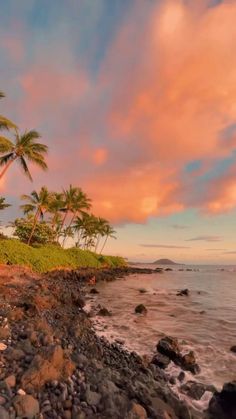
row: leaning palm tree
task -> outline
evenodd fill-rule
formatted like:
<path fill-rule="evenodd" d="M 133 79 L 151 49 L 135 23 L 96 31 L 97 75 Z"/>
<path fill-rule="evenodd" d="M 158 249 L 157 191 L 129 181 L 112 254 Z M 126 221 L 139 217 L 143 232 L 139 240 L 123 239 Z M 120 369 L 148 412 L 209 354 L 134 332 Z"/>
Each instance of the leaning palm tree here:
<path fill-rule="evenodd" d="M 0 166 L 4 167 L 0 175 L 0 180 L 12 164 L 17 160 L 26 175 L 32 182 L 32 177 L 28 167 L 27 160 L 32 163 L 38 166 L 43 170 L 47 170 L 47 165 L 45 161 L 45 156 L 48 151 L 48 146 L 43 144 L 36 141 L 40 138 L 40 134 L 36 130 L 31 130 L 21 135 L 16 131 L 15 138 L 15 143 L 6 138 L 1 137 L 0 144 L 0 153 L 5 155 L 0 157 Z"/>
<path fill-rule="evenodd" d="M 47 212 L 48 211 L 50 206 L 51 194 L 45 186 L 43 186 L 39 192 L 35 191 L 35 190 L 29 195 L 23 195 L 22 194 L 21 199 L 29 202 L 26 204 L 21 205 L 21 209 L 23 210 L 24 214 L 33 214 L 34 212 L 33 224 L 31 232 L 28 241 L 28 245 L 29 245 L 32 239 L 37 223 L 39 219 L 43 219 L 45 212 Z"/>
<path fill-rule="evenodd" d="M 70 186 L 68 190 L 63 190 L 63 195 L 65 203 L 65 207 L 60 210 L 64 212 L 64 216 L 62 222 L 62 228 L 64 227 L 66 219 L 67 218 L 69 214 L 71 214 L 71 218 L 67 227 L 70 229 L 75 218 L 75 217 L 84 213 L 91 208 L 91 201 L 84 192 L 80 188 L 71 186 L 70 184 Z M 64 246 L 66 239 L 66 235 L 64 237 L 63 244 Z"/>
<path fill-rule="evenodd" d="M 116 239 L 115 235 L 113 235 L 117 232 L 108 224 L 107 224 L 105 229 L 104 230 L 105 235 L 106 237 L 102 247 L 100 251 L 100 255 L 102 253 L 109 237 L 112 238 Z"/>
<path fill-rule="evenodd" d="M 59 225 L 59 220 L 61 223 L 61 211 L 65 206 L 65 202 L 62 193 L 55 192 L 51 194 L 51 198 L 49 208 L 49 212 L 52 216 L 50 220 L 51 225 L 53 230 Z"/>

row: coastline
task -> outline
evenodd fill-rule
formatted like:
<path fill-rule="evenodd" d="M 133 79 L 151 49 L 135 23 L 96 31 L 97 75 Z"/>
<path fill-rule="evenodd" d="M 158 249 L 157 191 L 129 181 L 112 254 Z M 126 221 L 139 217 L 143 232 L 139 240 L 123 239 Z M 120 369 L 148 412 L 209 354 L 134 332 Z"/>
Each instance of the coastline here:
<path fill-rule="evenodd" d="M 79 419 L 88 418 L 115 418 L 119 419 L 152 418 L 209 418 L 209 413 L 200 414 L 194 411 L 177 397 L 169 387 L 167 378 L 163 370 L 143 359 L 134 352 L 130 353 L 117 343 L 110 343 L 96 335 L 89 317 L 84 311 L 85 299 L 88 281 L 95 277 L 97 281 L 109 281 L 135 273 L 153 273 L 155 270 L 124 267 L 111 269 L 82 269 L 75 271 L 54 271 L 42 276 L 34 275 L 26 269 L 18 267 L 2 267 L 0 273 L 0 293 L 1 311 L 0 342 L 1 376 L 0 413 L 5 414 L 4 418 L 14 418 L 27 409 L 26 417 Z"/>

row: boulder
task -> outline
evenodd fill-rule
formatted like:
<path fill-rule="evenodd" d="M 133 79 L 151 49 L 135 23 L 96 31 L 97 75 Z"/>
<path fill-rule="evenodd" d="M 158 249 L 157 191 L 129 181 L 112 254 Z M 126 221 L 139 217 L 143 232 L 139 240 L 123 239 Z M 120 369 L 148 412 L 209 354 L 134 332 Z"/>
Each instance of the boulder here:
<path fill-rule="evenodd" d="M 230 349 L 231 352 L 236 353 L 236 345 L 233 345 Z"/>
<path fill-rule="evenodd" d="M 178 364 L 185 370 L 192 372 L 192 374 L 197 374 L 200 372 L 200 368 L 196 361 L 195 355 L 193 351 L 190 351 L 190 352 L 182 356 L 180 355 L 177 361 Z"/>
<path fill-rule="evenodd" d="M 208 411 L 210 418 L 215 419 L 236 419 L 236 380 L 228 383 L 224 384 L 223 388 L 221 392 L 215 392 L 211 400 L 210 401 Z"/>
<path fill-rule="evenodd" d="M 11 375 L 7 377 L 6 377 L 4 381 L 5 381 L 5 382 L 10 388 L 14 388 L 16 385 L 16 379 L 15 375 Z"/>
<path fill-rule="evenodd" d="M 170 362 L 170 358 L 160 353 L 156 353 L 158 354 L 155 354 L 151 362 L 152 364 L 156 365 L 160 368 L 164 369 L 168 366 Z"/>
<path fill-rule="evenodd" d="M 91 288 L 90 293 L 91 294 L 99 294 L 99 291 L 95 288 Z"/>
<path fill-rule="evenodd" d="M 101 399 L 101 395 L 99 393 L 92 391 L 88 388 L 86 391 L 85 396 L 86 401 L 88 404 L 89 405 L 93 406 L 97 406 L 99 403 Z"/>
<path fill-rule="evenodd" d="M 46 382 L 66 378 L 72 374 L 75 368 L 74 364 L 71 360 L 66 358 L 65 353 L 62 348 L 58 345 L 49 347 L 42 355 L 36 355 L 33 360 L 29 368 L 23 375 L 21 380 L 21 384 L 23 389 L 27 389 L 32 388 L 38 389 L 43 386 Z"/>
<path fill-rule="evenodd" d="M 169 336 L 165 336 L 164 338 L 160 339 L 160 340 L 157 345 L 157 351 L 163 355 L 167 356 L 169 358 L 175 362 L 180 356 L 180 350 L 177 339 Z"/>
<path fill-rule="evenodd" d="M 196 400 L 200 400 L 206 390 L 206 386 L 204 384 L 197 382 L 191 381 L 186 382 L 188 383 L 183 384 L 180 388 L 182 393 L 183 393 Z"/>
<path fill-rule="evenodd" d="M 27 419 L 34 419 L 39 413 L 39 405 L 38 400 L 37 400 L 33 397 L 30 395 L 17 395 L 13 400 L 13 404 L 16 411 L 18 417 L 21 417 Z"/>
<path fill-rule="evenodd" d="M 136 403 L 133 402 L 131 407 L 129 411 L 125 417 L 125 419 L 147 419 L 147 413 L 146 411 L 140 404 Z"/>
<path fill-rule="evenodd" d="M 189 290 L 188 289 L 184 289 L 179 291 L 178 291 L 176 295 L 179 296 L 189 296 Z"/>
<path fill-rule="evenodd" d="M 147 293 L 147 290 L 144 288 L 142 288 L 138 290 L 140 291 L 138 292 L 143 293 Z"/>
<path fill-rule="evenodd" d="M 111 312 L 107 309 L 104 307 L 103 307 L 98 311 L 98 315 L 101 316 L 105 316 L 103 317 L 110 316 L 111 316 Z"/>
<path fill-rule="evenodd" d="M 140 304 L 136 306 L 135 309 L 135 313 L 138 314 L 146 314 L 147 312 L 147 308 L 142 304 Z"/>

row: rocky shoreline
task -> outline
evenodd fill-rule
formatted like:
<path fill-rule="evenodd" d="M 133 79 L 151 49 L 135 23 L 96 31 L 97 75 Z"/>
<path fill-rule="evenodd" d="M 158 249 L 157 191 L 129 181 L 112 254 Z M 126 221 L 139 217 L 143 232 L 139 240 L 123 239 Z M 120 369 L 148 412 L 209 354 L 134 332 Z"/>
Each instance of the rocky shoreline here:
<path fill-rule="evenodd" d="M 109 281 L 134 273 L 152 273 L 157 271 L 148 269 L 129 268 L 103 269 L 83 269 L 75 271 L 55 271 L 43 276 L 38 276 L 25 269 L 17 267 L 0 267 L 0 419 L 32 418 L 84 419 L 88 418 L 141 419 L 149 418 L 164 419 L 173 419 L 178 418 L 189 419 L 202 418 L 229 419 L 234 417 L 233 402 L 236 384 L 232 383 L 220 393 L 215 393 L 208 412 L 201 413 L 194 411 L 174 394 L 168 384 L 168 379 L 159 362 L 168 362 L 163 357 L 168 357 L 165 345 L 159 343 L 159 359 L 151 363 L 133 352 L 129 353 L 118 343 L 111 343 L 95 335 L 90 318 L 84 311 L 85 295 L 88 289 L 88 283 L 94 283 L 98 281 Z M 183 359 L 178 355 L 178 362 Z"/>

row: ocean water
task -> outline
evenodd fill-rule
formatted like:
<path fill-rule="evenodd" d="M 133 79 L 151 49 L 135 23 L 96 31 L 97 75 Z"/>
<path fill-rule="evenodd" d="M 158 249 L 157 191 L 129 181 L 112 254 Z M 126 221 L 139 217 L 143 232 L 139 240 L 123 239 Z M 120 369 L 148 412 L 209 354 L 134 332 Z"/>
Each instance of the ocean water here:
<path fill-rule="evenodd" d="M 180 271 L 180 267 L 172 266 L 173 271 L 148 275 L 141 275 L 137 274 L 109 283 L 100 283 L 96 286 L 100 293 L 92 298 L 91 304 L 94 308 L 98 304 L 105 307 L 112 312 L 112 316 L 104 318 L 94 317 L 94 324 L 98 334 L 105 336 L 110 340 L 121 339 L 125 341 L 125 347 L 142 355 L 152 355 L 159 339 L 165 335 L 175 336 L 179 339 L 183 352 L 193 349 L 202 371 L 194 378 L 190 373 L 186 375 L 186 380 L 192 379 L 209 384 L 215 385 L 220 390 L 225 382 L 236 379 L 236 355 L 230 351 L 230 347 L 236 344 L 236 266 L 201 266 L 183 267 L 184 271 Z M 148 311 L 146 315 L 138 315 L 134 313 L 135 306 L 141 303 L 145 305 Z M 211 395 L 207 393 L 200 402 L 194 402 L 197 408 L 206 407 Z M 171 375 L 177 376 L 180 370 L 172 362 L 168 369 Z M 190 296 L 176 296 L 177 290 L 188 288 L 190 292 Z M 140 288 L 145 288 L 147 293 L 140 293 Z M 173 386 L 174 391 L 178 391 L 178 386 Z M 192 267 L 192 271 L 185 270 Z"/>

